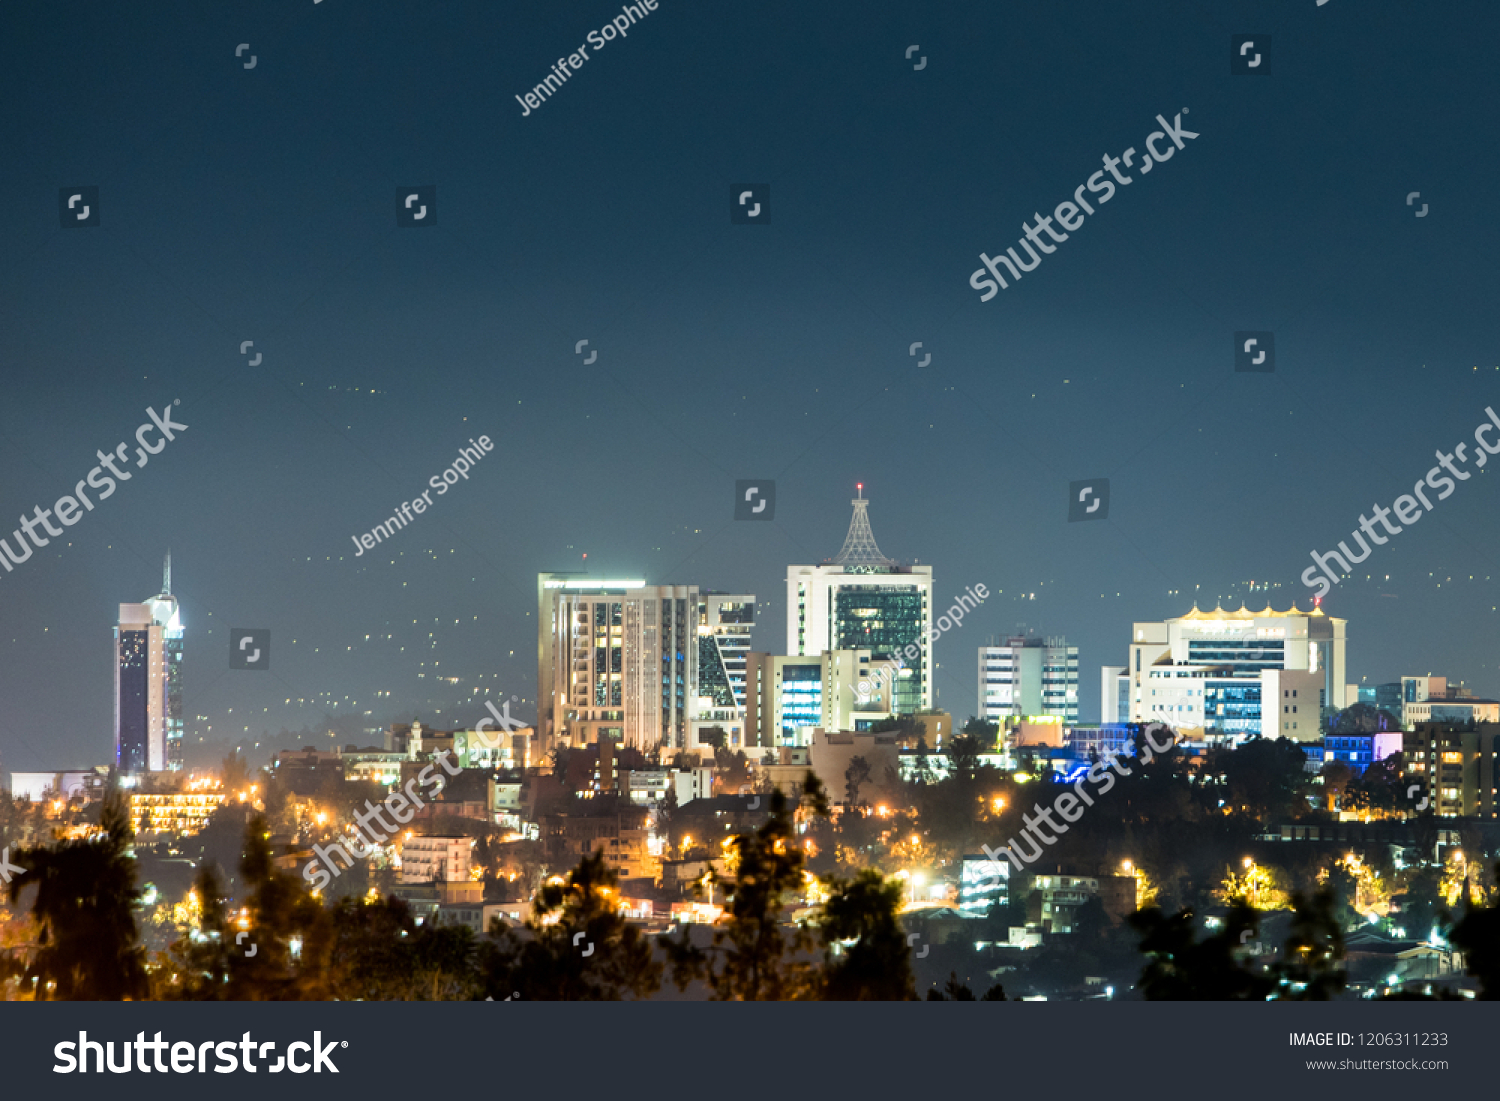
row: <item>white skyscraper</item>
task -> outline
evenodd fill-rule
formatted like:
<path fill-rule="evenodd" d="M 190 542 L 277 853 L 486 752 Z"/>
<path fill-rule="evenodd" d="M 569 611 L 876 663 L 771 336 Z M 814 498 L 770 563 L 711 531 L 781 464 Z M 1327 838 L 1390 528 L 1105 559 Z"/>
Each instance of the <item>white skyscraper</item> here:
<path fill-rule="evenodd" d="M 902 565 L 882 555 L 875 541 L 860 483 L 845 544 L 837 557 L 820 565 L 791 565 L 787 573 L 787 654 L 816 657 L 829 650 L 868 650 L 876 662 L 896 659 L 896 652 L 915 642 L 921 652 L 917 661 L 904 661 L 895 685 L 893 711 L 904 715 L 933 708 L 931 653 L 930 649 L 932 566 Z"/>

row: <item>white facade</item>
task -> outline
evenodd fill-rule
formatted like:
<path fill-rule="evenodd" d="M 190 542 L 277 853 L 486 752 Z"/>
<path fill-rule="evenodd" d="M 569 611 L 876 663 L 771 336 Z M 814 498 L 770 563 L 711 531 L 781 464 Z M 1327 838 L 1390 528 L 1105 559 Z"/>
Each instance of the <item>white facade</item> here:
<path fill-rule="evenodd" d="M 931 648 L 933 567 L 917 565 L 904 566 L 882 556 L 874 542 L 861 485 L 861 495 L 850 502 L 855 508 L 843 549 L 835 559 L 820 565 L 791 565 L 787 571 L 787 655 L 814 657 L 830 650 L 869 650 L 876 662 L 894 658 L 897 652 L 913 642 L 921 649 L 917 660 L 902 660 L 895 691 L 895 711 L 906 714 L 933 709 Z"/>
<path fill-rule="evenodd" d="M 688 748 L 693 721 L 697 718 L 700 608 L 697 586 L 649 586 L 637 580 L 597 580 L 553 574 L 539 574 L 539 678 L 538 711 L 544 753 L 559 743 L 581 746 L 605 737 L 650 754 L 659 747 Z"/>
<path fill-rule="evenodd" d="M 1078 653 L 1076 647 L 1068 647 L 1064 638 L 1011 637 L 1005 645 L 980 647 L 978 651 L 979 708 L 976 714 L 986 721 L 1002 724 L 1009 718 L 1036 715 L 1056 716 L 1070 723 L 1078 722 Z"/>
<path fill-rule="evenodd" d="M 405 884 L 422 884 L 435 882 L 456 883 L 467 882 L 469 878 L 473 839 L 462 836 L 411 836 L 404 840 L 401 851 L 401 882 Z"/>
<path fill-rule="evenodd" d="M 1110 721 L 1159 722 L 1190 731 L 1219 731 L 1235 740 L 1253 734 L 1314 742 L 1320 738 L 1322 708 L 1343 709 L 1346 705 L 1345 656 L 1345 620 L 1326 617 L 1318 608 L 1303 614 L 1294 607 L 1288 611 L 1198 611 L 1159 623 L 1135 623 L 1127 669 L 1111 678 L 1112 666 L 1104 671 L 1102 688 L 1106 690 L 1104 714 L 1109 717 L 1115 696 L 1107 691 L 1111 681 L 1127 680 L 1129 712 Z"/>

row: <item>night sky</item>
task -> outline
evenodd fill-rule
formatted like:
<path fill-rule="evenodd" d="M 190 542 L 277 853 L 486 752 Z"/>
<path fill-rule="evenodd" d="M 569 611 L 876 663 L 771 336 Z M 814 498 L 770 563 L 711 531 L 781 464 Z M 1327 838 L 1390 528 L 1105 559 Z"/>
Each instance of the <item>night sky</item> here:
<path fill-rule="evenodd" d="M 0 19 L 0 530 L 60 497 L 165 404 L 188 429 L 62 536 L 0 579 L 0 769 L 88 767 L 112 757 L 112 633 L 118 605 L 155 595 L 168 546 L 185 624 L 187 746 L 217 759 L 229 741 L 308 726 L 473 723 L 484 697 L 520 696 L 519 714 L 535 716 L 535 573 L 570 569 L 758 595 L 757 649 L 785 647 L 785 567 L 838 553 L 859 480 L 884 554 L 934 565 L 939 611 L 968 585 L 987 584 L 992 599 L 937 644 L 939 705 L 965 718 L 975 709 L 975 647 L 1021 626 L 1079 645 L 1083 719 L 1098 720 L 1099 665 L 1123 663 L 1131 624 L 1215 606 L 1309 604 L 1308 551 L 1333 549 L 1375 503 L 1389 505 L 1500 404 L 1496 259 L 1500 9 L 1493 4 L 1325 3 L 814 4 L 663 1 L 527 117 L 517 100 L 621 9 L 609 0 L 531 4 L 282 0 L 249 4 L 5 4 Z M 1429 671 L 1499 694 L 1495 480 L 1486 469 L 1383 547 L 1323 601 L 1348 622 L 1350 680 L 1372 683 Z M 1103 166 L 1180 112 L 1197 139 L 1117 194 L 1020 281 L 983 303 L 968 277 Z M 481 433 L 497 448 L 401 533 L 356 561 L 352 541 L 415 496 Z M 272 631 L 270 673 L 228 670 L 229 627 Z M 735 479 L 776 479 L 775 522 L 733 522 Z M 1107 521 L 1067 523 L 1070 481 L 1111 479 Z M 1275 373 L 1235 373 L 1233 333 L 1274 331 Z M 99 226 L 60 228 L 59 188 L 98 187 Z M 1231 75 L 1231 35 L 1270 36 L 1267 75 Z M 731 188 L 767 184 L 769 225 L 731 225 Z M 398 190 L 435 185 L 434 225 L 398 227 Z"/>

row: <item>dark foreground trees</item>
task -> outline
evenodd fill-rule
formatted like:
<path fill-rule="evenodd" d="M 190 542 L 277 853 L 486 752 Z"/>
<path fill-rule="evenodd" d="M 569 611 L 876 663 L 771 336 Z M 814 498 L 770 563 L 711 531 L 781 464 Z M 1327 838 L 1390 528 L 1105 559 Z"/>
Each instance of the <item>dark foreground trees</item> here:
<path fill-rule="evenodd" d="M 36 891 L 31 915 L 38 926 L 37 946 L 22 974 L 40 1000 L 122 1000 L 146 997 L 148 988 L 143 951 L 133 911 L 140 893 L 136 884 L 134 862 L 127 853 L 132 833 L 123 800 L 114 792 L 106 800 L 101 816 L 102 836 L 21 850 L 14 861 L 26 871 L 11 878 L 7 894 L 13 905 L 28 888 Z"/>

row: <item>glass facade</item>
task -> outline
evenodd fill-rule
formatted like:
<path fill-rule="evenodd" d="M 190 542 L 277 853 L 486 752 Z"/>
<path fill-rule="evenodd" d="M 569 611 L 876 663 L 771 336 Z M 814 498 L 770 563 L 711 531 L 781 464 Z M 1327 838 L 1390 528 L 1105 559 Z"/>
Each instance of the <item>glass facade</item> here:
<path fill-rule="evenodd" d="M 149 767 L 148 745 L 149 739 L 148 702 L 149 680 L 149 632 L 145 630 L 120 630 L 118 646 L 119 676 L 119 724 L 118 767 L 123 771 L 146 771 Z"/>
<path fill-rule="evenodd" d="M 780 691 L 781 737 L 785 745 L 796 745 L 796 728 L 822 725 L 822 670 L 818 663 L 807 665 L 787 665 L 782 668 Z"/>
<path fill-rule="evenodd" d="M 1247 684 L 1243 682 L 1208 680 L 1205 691 L 1205 723 L 1208 728 L 1236 734 L 1261 733 L 1261 687 L 1259 683 Z"/>
<path fill-rule="evenodd" d="M 915 586 L 843 586 L 835 594 L 833 612 L 834 628 L 832 649 L 869 649 L 873 661 L 897 660 L 897 652 L 915 642 L 925 657 L 927 648 L 923 632 L 926 610 L 923 590 Z M 922 709 L 926 676 L 925 661 L 907 662 L 901 657 L 904 666 L 897 677 L 893 711 L 909 715 Z"/>
<path fill-rule="evenodd" d="M 1188 661 L 1192 664 L 1219 665 L 1229 666 L 1237 674 L 1254 674 L 1263 669 L 1285 669 L 1285 641 L 1277 639 L 1216 639 L 1212 640 L 1188 640 Z"/>

